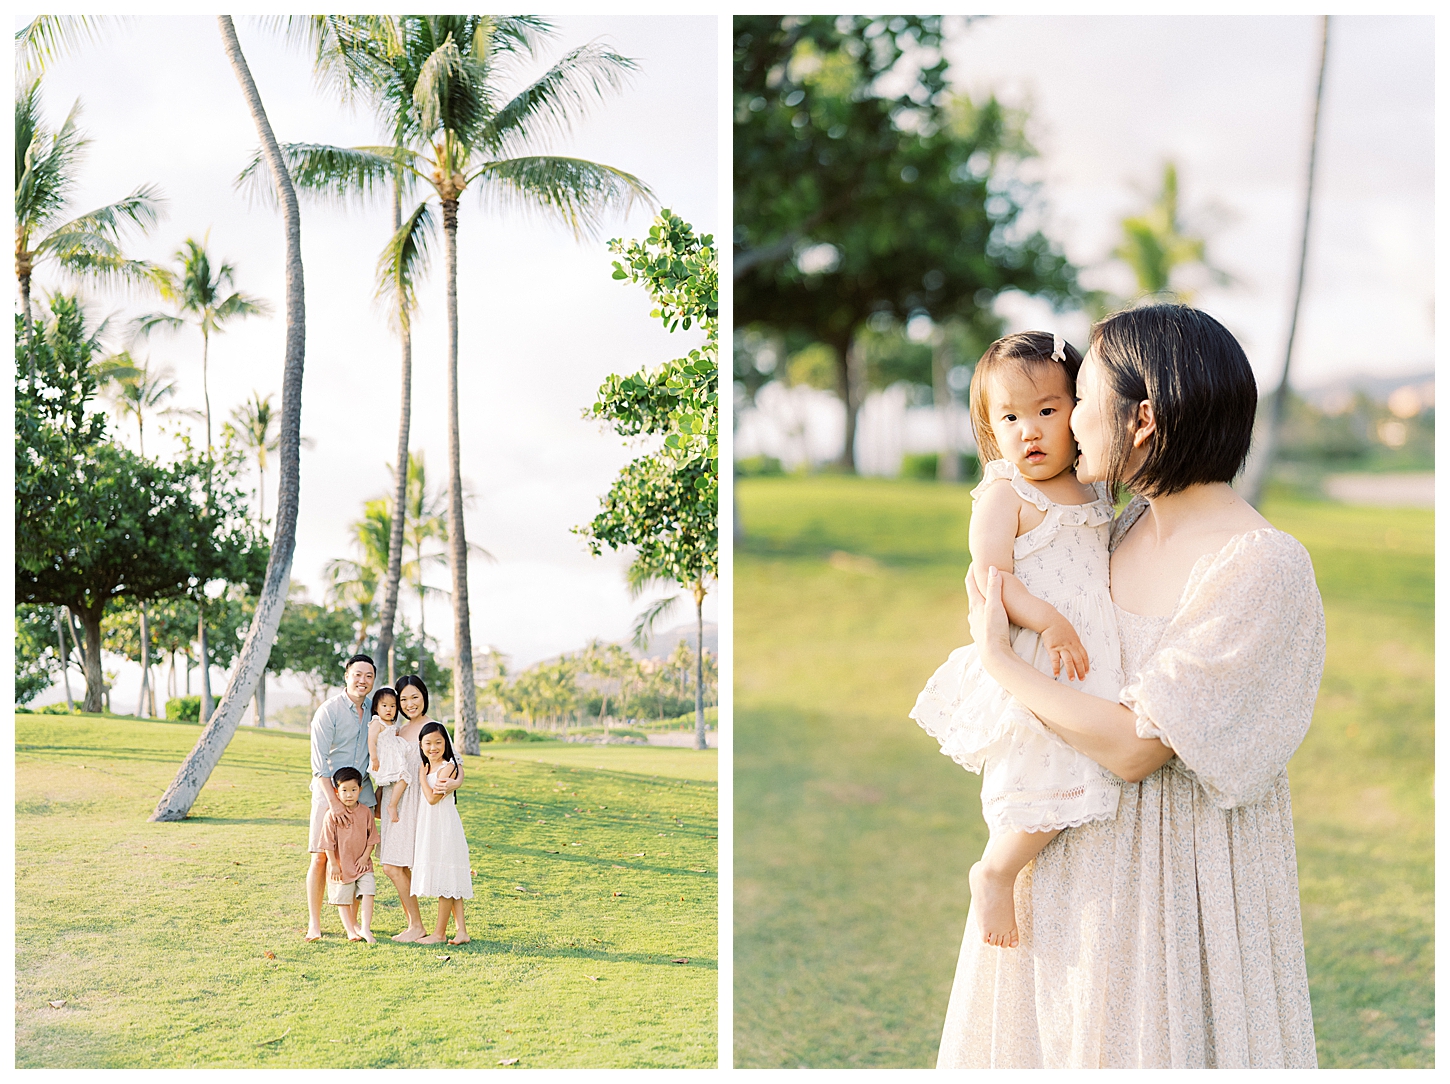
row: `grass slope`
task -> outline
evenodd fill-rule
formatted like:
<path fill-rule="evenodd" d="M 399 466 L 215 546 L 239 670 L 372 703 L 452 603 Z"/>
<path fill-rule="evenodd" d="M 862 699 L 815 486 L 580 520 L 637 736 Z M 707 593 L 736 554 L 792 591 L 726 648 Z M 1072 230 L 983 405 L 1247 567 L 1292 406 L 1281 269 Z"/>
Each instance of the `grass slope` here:
<path fill-rule="evenodd" d="M 713 1066 L 716 1062 L 716 754 L 674 749 L 591 749 L 587 764 L 569 762 L 571 749 L 548 743 L 467 760 L 460 805 L 476 874 L 467 918 L 473 942 L 463 947 L 346 943 L 334 908 L 325 908 L 323 942 L 304 944 L 308 743 L 303 736 L 240 729 L 188 821 L 150 825 L 144 819 L 198 733 L 195 726 L 109 718 L 19 715 L 17 721 L 15 1064 L 19 1067 L 486 1067 L 517 1057 L 519 1066 Z M 376 929 L 391 934 L 403 926 L 395 890 L 380 872 Z M 424 900 L 424 919 L 431 923 L 435 904 Z"/>
<path fill-rule="evenodd" d="M 934 1059 L 969 900 L 967 872 L 985 843 L 977 776 L 961 771 L 907 715 L 919 689 L 950 651 L 968 640 L 963 589 L 970 499 L 963 487 L 831 477 L 746 480 L 737 491 L 746 540 L 735 549 L 735 1059 L 738 1066 L 930 1066 Z M 1325 1066 L 1433 1066 L 1433 514 L 1281 500 L 1266 507 L 1268 518 L 1303 541 L 1314 559 L 1328 620 L 1328 659 L 1314 724 L 1290 766 L 1309 972 L 1320 1063 Z"/>

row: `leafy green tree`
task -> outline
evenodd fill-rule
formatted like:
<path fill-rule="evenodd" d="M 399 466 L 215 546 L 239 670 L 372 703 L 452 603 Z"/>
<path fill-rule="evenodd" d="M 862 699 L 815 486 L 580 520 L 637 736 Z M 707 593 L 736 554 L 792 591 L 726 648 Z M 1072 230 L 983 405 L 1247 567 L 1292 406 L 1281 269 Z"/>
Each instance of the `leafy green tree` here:
<path fill-rule="evenodd" d="M 246 524 L 240 493 L 223 478 L 210 503 L 202 501 L 213 471 L 210 459 L 192 454 L 164 467 L 104 441 L 105 417 L 88 409 L 96 387 L 90 363 L 96 344 L 73 297 L 52 300 L 52 319 L 32 343 L 17 318 L 17 355 L 27 358 L 26 375 L 16 385 L 16 590 L 21 602 L 67 606 L 82 620 L 87 688 L 84 711 L 100 711 L 104 679 L 101 670 L 101 620 L 109 603 L 122 598 L 144 600 L 192 594 L 211 579 L 244 582 L 257 577 L 267 549 Z"/>
<path fill-rule="evenodd" d="M 533 53 L 536 40 L 551 29 L 545 21 L 527 16 L 427 15 L 375 17 L 352 32 L 338 29 L 336 42 L 350 41 L 350 62 L 369 69 L 371 89 L 393 137 L 390 145 L 348 148 L 295 143 L 287 148 L 290 171 L 300 187 L 335 195 L 380 190 L 402 173 L 404 185 L 430 190 L 438 201 L 444 235 L 449 335 L 447 368 L 450 465 L 448 522 L 454 615 L 455 667 L 465 752 L 478 753 L 463 509 L 458 394 L 457 238 L 459 201 L 470 187 L 502 207 L 539 211 L 580 235 L 593 233 L 602 215 L 652 195 L 641 181 L 620 169 L 582 159 L 526 152 L 544 139 L 570 127 L 590 101 L 620 87 L 635 63 L 596 42 L 571 50 L 539 78 L 509 98 L 500 85 L 512 62 Z M 422 207 L 404 220 L 402 230 L 424 229 Z"/>
<path fill-rule="evenodd" d="M 308 689 L 315 708 L 329 688 L 342 685 L 345 661 L 352 654 L 353 620 L 347 612 L 311 603 L 296 592 L 294 584 L 294 596 L 286 602 L 267 664 L 267 671 L 276 674 L 290 673 L 298 677 Z"/>
<path fill-rule="evenodd" d="M 989 342 L 999 325 L 991 307 L 999 293 L 1014 289 L 1065 306 L 1079 299 L 1074 270 L 1046 236 L 1026 230 L 1022 213 L 1031 191 L 1015 179 L 1014 164 L 1032 152 L 1017 118 L 992 98 L 979 103 L 947 91 L 939 16 L 736 16 L 735 21 L 735 321 L 737 329 L 764 326 L 782 333 L 798 332 L 832 348 L 837 392 L 846 408 L 846 432 L 840 467 L 853 472 L 856 419 L 865 385 L 856 337 L 873 313 L 885 313 L 902 323 L 921 313 L 939 324 L 959 320 Z"/>
<path fill-rule="evenodd" d="M 15 104 L 15 204 L 16 266 L 21 298 L 21 313 L 28 327 L 32 319 L 31 278 L 38 263 L 49 260 L 68 273 L 104 282 L 136 284 L 152 282 L 155 268 L 147 262 L 126 258 L 120 243 L 129 227 L 144 232 L 156 223 L 163 199 L 155 186 L 143 185 L 121 200 L 71 218 L 66 218 L 87 140 L 78 129 L 79 101 L 58 130 L 47 129 L 43 120 L 39 75 L 17 89 Z"/>
<path fill-rule="evenodd" d="M 15 703 L 26 705 L 51 686 L 60 676 L 63 664 L 59 648 L 56 608 L 49 606 L 19 605 L 15 611 Z"/>
<path fill-rule="evenodd" d="M 703 646 L 703 601 L 715 579 L 718 565 L 718 284 L 717 259 L 712 236 L 696 237 L 689 225 L 666 209 L 657 216 L 645 241 L 610 244 L 624 259 L 615 263 L 614 278 L 642 284 L 658 307 L 652 312 L 670 331 L 698 327 L 705 332 L 706 344 L 652 372 L 644 370 L 629 376 L 611 375 L 601 387 L 597 401 L 584 416 L 609 421 L 622 437 L 664 436 L 662 449 L 628 463 L 601 502 L 602 510 L 586 527 L 575 528 L 597 557 L 604 549 L 632 548 L 636 554 L 626 578 L 636 596 L 657 580 L 688 591 L 695 601 L 698 645 Z M 653 603 L 639 619 L 635 639 L 640 640 L 674 601 L 673 595 Z M 706 748 L 702 671 L 697 674 L 696 747 Z"/>

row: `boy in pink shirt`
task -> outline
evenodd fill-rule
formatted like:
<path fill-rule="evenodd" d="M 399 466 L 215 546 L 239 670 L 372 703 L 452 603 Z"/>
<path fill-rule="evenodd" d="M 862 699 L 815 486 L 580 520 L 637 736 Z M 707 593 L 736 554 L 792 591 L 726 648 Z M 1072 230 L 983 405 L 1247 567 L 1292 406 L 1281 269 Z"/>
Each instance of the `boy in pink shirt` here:
<path fill-rule="evenodd" d="M 321 841 L 323 850 L 327 856 L 328 878 L 328 902 L 338 906 L 340 920 L 350 940 L 376 943 L 371 924 L 376 888 L 371 854 L 379 839 L 372 808 L 359 803 L 362 787 L 362 775 L 356 767 L 344 767 L 337 770 L 332 778 L 342 809 L 329 809 L 324 818 Z"/>

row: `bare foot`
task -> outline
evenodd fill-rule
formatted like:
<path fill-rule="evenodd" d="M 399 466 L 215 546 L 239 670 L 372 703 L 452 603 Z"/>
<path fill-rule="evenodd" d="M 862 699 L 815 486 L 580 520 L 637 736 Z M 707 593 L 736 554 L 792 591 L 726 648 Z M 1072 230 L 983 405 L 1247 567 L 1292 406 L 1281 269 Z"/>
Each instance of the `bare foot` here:
<path fill-rule="evenodd" d="M 471 939 L 466 933 L 464 934 L 455 936 L 454 938 L 449 939 L 448 943 L 452 945 L 460 945 L 468 943 Z"/>
<path fill-rule="evenodd" d="M 444 935 L 433 934 L 425 937 L 420 937 L 417 941 L 418 944 L 425 944 L 429 945 L 443 943 L 446 939 Z"/>
<path fill-rule="evenodd" d="M 365 940 L 363 935 L 359 933 L 355 933 L 348 936 L 348 942 L 355 942 Z"/>
<path fill-rule="evenodd" d="M 983 943 L 997 947 L 1016 948 L 1018 940 L 1013 891 L 1016 879 L 993 875 L 979 862 L 972 866 L 969 877 L 973 903 L 981 930 Z"/>
<path fill-rule="evenodd" d="M 365 941 L 369 944 L 377 944 L 377 939 L 370 929 L 362 933 L 361 939 Z"/>
<path fill-rule="evenodd" d="M 418 941 L 423 935 L 425 931 L 422 927 L 414 927 L 410 926 L 391 938 L 394 942 L 409 943 Z"/>
<path fill-rule="evenodd" d="M 309 930 L 305 936 L 303 941 L 310 942 L 314 942 L 320 940 L 322 936 L 322 933 L 319 928 L 318 930 Z"/>

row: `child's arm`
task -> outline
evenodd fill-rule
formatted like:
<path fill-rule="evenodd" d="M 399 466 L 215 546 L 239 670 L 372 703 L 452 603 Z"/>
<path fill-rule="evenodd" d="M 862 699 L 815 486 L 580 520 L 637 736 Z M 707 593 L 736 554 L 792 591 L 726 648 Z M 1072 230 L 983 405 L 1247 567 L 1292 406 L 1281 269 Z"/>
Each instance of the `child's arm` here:
<path fill-rule="evenodd" d="M 428 768 L 418 768 L 418 784 L 422 789 L 423 798 L 428 799 L 429 806 L 434 806 L 444 799 L 444 795 L 448 791 L 437 791 L 428 785 Z M 439 783 L 442 783 L 442 772 L 439 772 Z"/>
<path fill-rule="evenodd" d="M 987 573 L 991 566 L 1003 573 L 1001 596 L 1010 623 L 1039 633 L 1053 660 L 1054 676 L 1058 675 L 1065 662 L 1070 676 L 1082 678 L 1089 668 L 1087 656 L 1075 631 L 1055 607 L 1030 593 L 1012 573 L 1014 566 L 1014 546 L 1018 530 L 1022 500 L 1004 479 L 990 486 L 974 505 L 969 527 L 969 547 L 973 559 L 969 575 L 974 577 L 978 591 L 985 594 Z"/>
<path fill-rule="evenodd" d="M 379 771 L 379 757 L 377 747 L 378 737 L 384 725 L 375 717 L 369 726 L 368 746 L 370 757 L 370 770 L 375 773 Z"/>
<path fill-rule="evenodd" d="M 341 881 L 341 869 L 335 822 L 330 817 L 325 821 L 321 841 L 327 858 L 328 870 L 328 879 L 334 881 Z"/>

